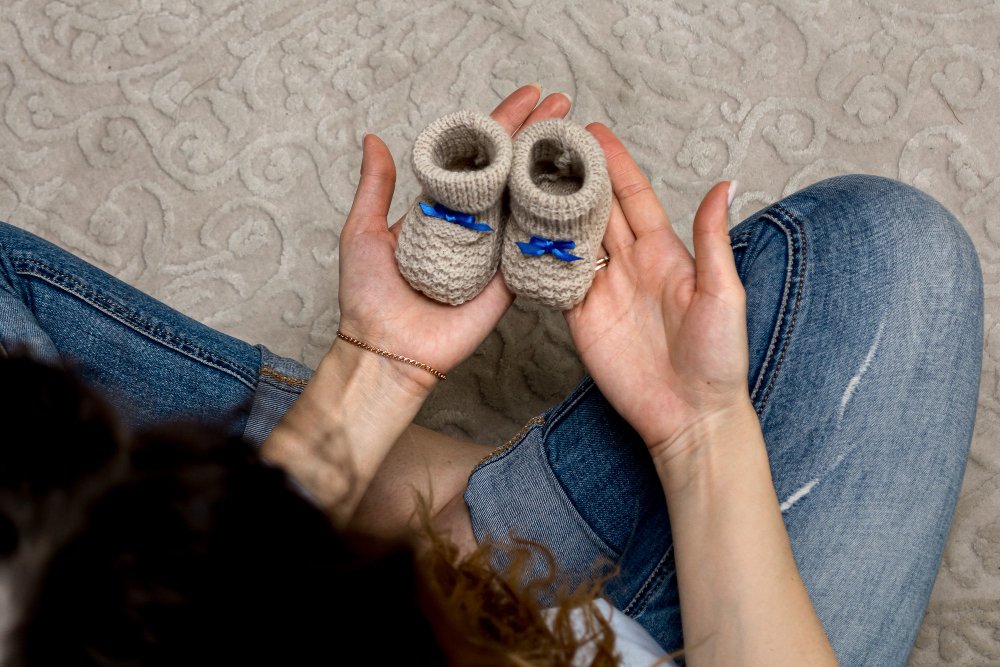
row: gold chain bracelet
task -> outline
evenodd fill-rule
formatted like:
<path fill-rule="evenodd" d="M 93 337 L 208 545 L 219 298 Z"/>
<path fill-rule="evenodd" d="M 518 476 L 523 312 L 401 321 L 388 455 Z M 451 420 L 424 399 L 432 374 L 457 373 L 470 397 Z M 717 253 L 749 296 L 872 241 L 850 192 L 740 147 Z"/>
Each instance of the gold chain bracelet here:
<path fill-rule="evenodd" d="M 441 380 L 447 380 L 447 375 L 441 372 L 428 365 L 408 357 L 403 356 L 378 348 L 358 339 L 343 333 L 338 329 L 336 333 L 338 337 L 348 342 L 361 348 L 388 358 L 404 362 L 422 369 L 432 374 Z"/>

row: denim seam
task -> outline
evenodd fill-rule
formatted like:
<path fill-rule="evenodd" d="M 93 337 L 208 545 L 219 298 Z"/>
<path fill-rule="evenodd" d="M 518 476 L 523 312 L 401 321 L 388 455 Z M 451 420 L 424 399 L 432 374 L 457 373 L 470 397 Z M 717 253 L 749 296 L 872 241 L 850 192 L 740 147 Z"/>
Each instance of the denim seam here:
<path fill-rule="evenodd" d="M 668 573 L 666 566 L 674 545 L 670 545 L 653 570 L 644 582 L 642 586 L 625 608 L 621 611 L 627 615 L 632 616 L 636 616 L 644 611 L 648 603 L 652 593 Z M 636 605 L 641 605 L 637 610 Z"/>
<path fill-rule="evenodd" d="M 797 322 L 797 318 L 805 288 L 804 281 L 807 270 L 807 239 L 804 224 L 789 211 L 780 205 L 775 205 L 774 209 L 783 213 L 797 228 L 798 236 L 800 240 L 797 258 L 801 258 L 797 273 L 798 280 L 796 288 L 795 301 L 791 311 L 791 319 L 783 338 L 781 351 L 769 380 L 765 393 L 761 400 L 761 410 L 762 412 L 774 387 L 789 346 Z M 792 254 L 792 260 L 796 259 L 796 255 Z"/>
<path fill-rule="evenodd" d="M 264 385 L 270 387 L 292 396 L 297 397 L 301 395 L 301 390 L 282 382 L 270 379 L 262 374 L 257 385 L 257 391 Z"/>
<path fill-rule="evenodd" d="M 541 443 L 546 463 L 544 473 L 560 497 L 569 514 L 603 555 L 614 561 L 620 558 L 620 554 L 606 543 L 593 529 L 580 514 L 561 483 L 552 470 L 548 455 L 548 451 L 544 444 L 552 425 L 561 420 L 595 385 L 591 377 L 585 376 L 578 384 L 567 399 L 555 407 L 558 411 L 545 416 L 536 416 L 531 418 L 520 431 L 481 460 L 470 474 L 470 479 L 482 468 L 506 457 L 524 442 L 533 429 L 542 428 Z"/>
<path fill-rule="evenodd" d="M 791 281 L 792 264 L 794 257 L 792 247 L 792 241 L 787 230 L 781 223 L 776 221 L 765 213 L 761 218 L 771 220 L 785 233 L 788 257 L 781 301 L 768 349 L 751 393 L 751 400 L 755 398 L 766 375 L 769 363 L 780 334 L 787 304 Z M 758 408 L 758 414 L 762 409 Z"/>
<path fill-rule="evenodd" d="M 478 469 L 487 464 L 504 457 L 520 443 L 535 426 L 545 427 L 550 425 L 551 421 L 561 419 L 570 408 L 577 403 L 580 399 L 594 384 L 592 378 L 587 374 L 577 385 L 564 402 L 555 406 L 539 415 L 533 417 L 523 426 L 521 430 L 505 442 L 497 447 L 482 459 L 470 473 L 470 478 Z M 542 435 L 543 440 L 550 430 L 546 427 Z"/>
<path fill-rule="evenodd" d="M 614 561 L 621 556 L 601 538 L 581 516 L 552 471 L 550 465 L 544 465 L 544 473 L 568 513 L 584 533 L 603 555 Z M 540 416 L 535 416 L 523 427 L 521 431 L 492 453 L 485 458 L 474 468 L 469 477 L 470 483 L 473 476 L 484 467 L 501 460 L 511 453 L 524 442 L 532 431 L 543 426 L 545 422 Z"/>
<path fill-rule="evenodd" d="M 786 353 L 795 326 L 804 288 L 802 283 L 806 268 L 806 238 L 803 224 L 789 212 L 779 205 L 774 205 L 771 210 L 762 214 L 762 218 L 771 222 L 785 233 L 788 257 L 782 299 L 769 346 L 756 381 L 751 393 L 751 399 L 755 400 L 760 392 L 762 383 L 767 379 L 763 394 L 756 406 L 756 411 L 760 416 L 765 408 Z M 794 230 L 770 211 L 782 214 L 790 220 Z M 790 294 L 793 288 L 793 276 L 798 278 L 794 296 Z M 773 370 L 768 369 L 779 347 Z M 791 296 L 793 303 L 789 312 L 789 300 Z"/>
<path fill-rule="evenodd" d="M 541 415 L 537 415 L 528 420 L 521 430 L 502 444 L 498 446 L 481 460 L 471 472 L 470 476 L 483 466 L 504 457 L 518 445 L 530 432 L 534 427 L 548 427 L 556 420 L 561 419 L 571 407 L 575 405 L 594 385 L 592 378 L 585 376 L 578 384 L 564 402 L 555 406 Z M 543 442 L 550 429 L 546 428 L 542 434 Z"/>
<path fill-rule="evenodd" d="M 260 380 L 270 385 L 278 387 L 291 393 L 298 394 L 307 386 L 308 380 L 287 375 L 276 370 L 263 363 L 260 368 Z"/>
<path fill-rule="evenodd" d="M 469 476 L 470 480 L 473 475 L 482 468 L 489 464 L 502 459 L 515 450 L 533 429 L 544 425 L 545 421 L 542 416 L 534 416 L 514 435 L 505 442 L 497 447 L 487 455 L 474 467 Z"/>
<path fill-rule="evenodd" d="M 582 530 L 605 556 L 615 563 L 622 557 L 620 553 L 613 549 L 600 537 L 583 517 L 572 501 L 561 483 L 552 470 L 551 464 L 544 465 L 544 473 L 557 493 L 567 511 Z M 548 461 L 547 449 L 543 454 L 547 463 Z M 544 433 L 541 445 L 544 450 Z"/>
<path fill-rule="evenodd" d="M 598 544 L 602 551 L 614 560 L 621 559 L 622 553 L 612 547 L 601 537 L 593 529 L 580 513 L 563 483 L 555 474 L 552 469 L 552 463 L 549 453 L 549 448 L 545 446 L 545 442 L 549 435 L 553 426 L 559 423 L 596 385 L 590 376 L 586 376 L 582 382 L 578 385 L 571 396 L 559 406 L 559 412 L 547 419 L 541 436 L 546 464 L 546 473 L 554 481 L 565 501 L 572 509 L 572 514 Z"/>
<path fill-rule="evenodd" d="M 734 237 L 729 238 L 732 247 L 742 244 L 746 245 L 746 243 L 755 231 L 755 227 L 749 225 L 748 228 L 738 234 Z"/>
<path fill-rule="evenodd" d="M 14 273 L 10 276 L 11 280 L 11 287 L 15 292 L 14 296 L 25 302 L 29 309 L 34 310 L 32 296 L 29 290 L 21 286 L 18 280 L 16 285 L 13 279 L 18 275 L 16 267 L 13 264 L 13 256 L 4 243 L 0 240 L 0 262 L 3 257 L 7 257 Z"/>
<path fill-rule="evenodd" d="M 231 360 L 222 358 L 187 340 L 166 331 L 116 303 L 97 294 L 86 288 L 80 281 L 37 260 L 25 257 L 12 257 L 11 261 L 19 275 L 28 275 L 45 281 L 73 295 L 122 324 L 173 350 L 225 373 L 233 377 L 252 389 L 256 388 L 256 379 L 253 373 Z M 33 270 L 26 266 L 18 268 L 17 264 L 26 262 L 36 265 L 45 271 Z"/>
<path fill-rule="evenodd" d="M 588 374 L 578 385 L 570 396 L 562 403 L 558 407 L 558 412 L 553 413 L 546 421 L 545 429 L 543 433 L 543 439 L 547 436 L 554 426 L 561 422 L 564 418 L 583 398 L 596 385 L 591 377 Z"/>

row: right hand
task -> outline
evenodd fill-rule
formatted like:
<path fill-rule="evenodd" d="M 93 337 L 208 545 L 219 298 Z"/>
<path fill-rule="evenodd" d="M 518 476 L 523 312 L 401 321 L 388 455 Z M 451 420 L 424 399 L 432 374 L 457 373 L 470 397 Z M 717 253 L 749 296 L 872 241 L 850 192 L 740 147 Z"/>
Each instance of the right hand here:
<path fill-rule="evenodd" d="M 753 412 L 747 388 L 748 356 L 745 291 L 736 270 L 728 233 L 728 182 L 717 183 L 704 198 L 694 219 L 694 258 L 672 227 L 649 182 L 618 138 L 605 126 L 595 122 L 587 127 L 605 150 L 614 195 L 611 215 L 603 243 L 611 263 L 597 274 L 585 300 L 565 313 L 572 337 L 585 366 L 608 401 L 639 432 L 656 462 L 667 461 L 690 445 L 689 436 L 712 420 L 747 416 L 747 409 Z"/>
<path fill-rule="evenodd" d="M 395 186 L 395 164 L 387 147 L 377 136 L 369 135 L 364 139 L 361 175 L 352 207 L 340 237 L 340 326 L 344 333 L 395 353 L 416 359 L 446 373 L 471 354 L 494 328 L 514 299 L 498 272 L 479 295 L 457 307 L 434 301 L 411 287 L 400 274 L 395 256 L 395 249 L 405 216 L 390 227 L 387 218 Z M 543 119 L 564 117 L 570 110 L 571 100 L 558 92 L 539 102 L 540 88 L 535 85 L 521 86 L 499 104 L 490 116 L 514 136 L 524 127 Z M 428 392 L 435 382 L 433 375 L 409 365 L 396 363 L 392 367 L 410 384 Z"/>

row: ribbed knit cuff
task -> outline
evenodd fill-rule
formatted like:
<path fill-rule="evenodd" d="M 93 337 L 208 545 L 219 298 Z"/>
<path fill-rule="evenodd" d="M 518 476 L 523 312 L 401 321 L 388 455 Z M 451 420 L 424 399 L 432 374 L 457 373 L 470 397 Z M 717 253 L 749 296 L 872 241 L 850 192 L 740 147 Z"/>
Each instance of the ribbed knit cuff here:
<path fill-rule="evenodd" d="M 594 137 L 581 126 L 559 119 L 549 119 L 532 124 L 521 132 L 514 143 L 512 159 L 508 182 L 512 209 L 521 227 L 551 233 L 553 237 L 579 239 L 586 234 L 592 212 L 602 200 L 610 196 L 606 162 L 603 151 Z"/>
<path fill-rule="evenodd" d="M 481 212 L 494 205 L 500 199 L 506 184 L 512 149 L 510 138 L 505 129 L 490 117 L 474 110 L 462 110 L 441 117 L 425 128 L 417 137 L 412 154 L 415 173 L 425 192 L 429 197 L 453 210 L 468 213 Z"/>

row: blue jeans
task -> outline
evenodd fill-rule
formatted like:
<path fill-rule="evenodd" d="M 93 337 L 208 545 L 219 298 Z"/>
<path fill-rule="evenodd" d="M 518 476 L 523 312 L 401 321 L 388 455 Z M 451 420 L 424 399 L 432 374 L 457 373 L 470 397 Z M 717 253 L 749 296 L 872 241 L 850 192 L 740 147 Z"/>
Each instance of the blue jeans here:
<path fill-rule="evenodd" d="M 304 388 L 313 371 L 296 361 L 276 355 L 261 345 L 251 345 L 197 322 L 50 243 L 16 227 L 0 222 L 0 356 L 21 352 L 50 363 L 68 365 L 111 400 L 128 428 L 140 428 L 177 417 L 217 424 L 259 446 Z"/>
<path fill-rule="evenodd" d="M 836 654 L 843 665 L 901 665 L 906 663 L 930 595 L 961 484 L 976 413 L 983 331 L 983 284 L 977 254 L 966 232 L 950 213 L 926 194 L 896 181 L 872 176 L 846 176 L 821 181 L 749 217 L 729 232 L 739 274 L 746 289 L 750 363 L 748 386 L 766 441 L 773 478 L 797 564 Z M 669 651 L 682 646 L 680 609 L 669 522 L 662 490 L 642 440 L 608 403 L 589 377 L 585 377 L 567 399 L 529 422 L 524 430 L 474 470 L 465 495 L 477 540 L 488 534 L 501 539 L 511 530 L 548 546 L 562 572 L 586 575 L 595 561 L 609 561 L 621 571 L 604 589 L 614 605 L 637 620 Z"/>
<path fill-rule="evenodd" d="M 747 218 L 730 232 L 739 272 L 746 289 L 750 360 L 748 385 L 767 443 L 773 477 L 798 566 L 832 644 L 842 664 L 905 664 L 927 604 L 959 491 L 976 412 L 983 333 L 983 285 L 977 254 L 962 226 L 937 201 L 902 183 L 874 176 L 844 176 L 821 181 Z M 108 394 L 133 427 L 173 417 L 192 417 L 218 423 L 260 444 L 311 376 L 309 368 L 201 325 L 58 248 L 19 229 L 0 223 L 0 353 L 21 347 L 46 360 L 70 363 Z M 596 561 L 610 561 L 620 572 L 605 588 L 615 605 L 639 621 L 669 651 L 682 645 L 678 597 L 669 525 L 662 491 L 642 441 L 609 405 L 588 376 L 564 400 L 538 417 L 473 471 L 465 496 L 477 538 L 506 535 L 509 529 L 546 545 L 569 578 L 587 576 Z"/>

